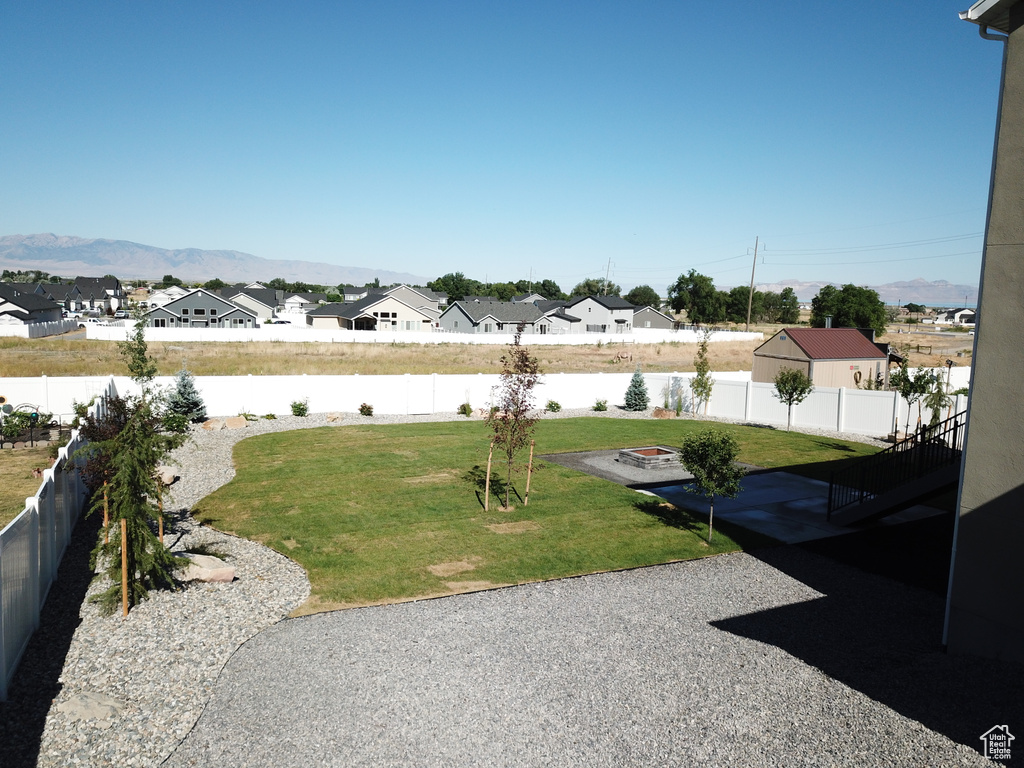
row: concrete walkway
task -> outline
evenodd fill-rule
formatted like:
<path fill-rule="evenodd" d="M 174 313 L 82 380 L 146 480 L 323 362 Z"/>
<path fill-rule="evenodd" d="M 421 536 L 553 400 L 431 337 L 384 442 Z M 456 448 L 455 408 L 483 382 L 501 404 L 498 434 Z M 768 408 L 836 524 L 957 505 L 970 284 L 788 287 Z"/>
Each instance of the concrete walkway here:
<path fill-rule="evenodd" d="M 351 610 L 287 620 L 265 631 L 239 649 L 218 679 L 211 702 L 194 729 L 165 766 L 426 766 L 823 766 L 992 765 L 979 754 L 979 736 L 997 723 L 1023 723 L 1024 678 L 1019 667 L 948 656 L 938 646 L 943 606 L 942 597 L 787 545 L 762 551 L 389 606 Z"/>
<path fill-rule="evenodd" d="M 855 529 L 832 524 L 826 519 L 829 483 L 782 471 L 769 471 L 746 465 L 749 474 L 743 479 L 741 493 L 735 499 L 715 498 L 715 520 L 730 522 L 750 530 L 770 536 L 783 543 L 795 543 L 848 533 Z M 681 508 L 704 516 L 708 515 L 708 500 L 704 497 L 687 491 L 687 481 L 693 478 L 677 461 L 661 469 L 638 469 L 618 461 L 618 450 L 544 455 L 543 459 L 627 486 L 662 498 Z M 939 514 L 935 508 L 919 505 L 884 519 L 878 524 L 893 525 Z"/>

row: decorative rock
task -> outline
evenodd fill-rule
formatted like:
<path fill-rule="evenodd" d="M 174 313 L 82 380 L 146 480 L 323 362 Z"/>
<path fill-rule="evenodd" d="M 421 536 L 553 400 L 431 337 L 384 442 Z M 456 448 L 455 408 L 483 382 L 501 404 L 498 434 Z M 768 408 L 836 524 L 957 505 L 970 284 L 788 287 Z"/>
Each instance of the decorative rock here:
<path fill-rule="evenodd" d="M 326 413 L 326 418 L 329 423 L 334 423 L 343 421 L 343 415 L 338 412 L 332 412 L 327 414 Z"/>
<path fill-rule="evenodd" d="M 173 468 L 164 465 L 158 467 L 155 474 L 157 478 L 163 485 L 168 486 L 172 485 L 177 478 L 177 476 Z"/>
<path fill-rule="evenodd" d="M 234 580 L 236 571 L 234 566 L 229 565 L 219 558 L 208 555 L 196 555 L 185 553 L 191 562 L 183 572 L 181 577 L 183 581 L 222 582 L 230 582 Z"/>
<path fill-rule="evenodd" d="M 653 417 L 659 419 L 671 419 L 676 417 L 675 411 L 660 407 L 654 407 L 652 415 Z"/>
<path fill-rule="evenodd" d="M 124 702 L 110 696 L 100 693 L 88 691 L 73 696 L 67 700 L 57 705 L 57 710 L 67 715 L 69 720 L 73 722 L 79 720 L 99 720 L 98 727 L 106 729 L 112 725 L 110 720 L 119 716 L 124 706 Z"/>
<path fill-rule="evenodd" d="M 234 417 L 229 417 L 224 420 L 224 426 L 228 429 L 244 429 L 247 425 L 247 420 L 241 416 L 236 416 Z"/>
<path fill-rule="evenodd" d="M 202 429 L 210 431 L 218 431 L 224 429 L 224 421 L 220 419 L 210 419 L 202 424 Z"/>

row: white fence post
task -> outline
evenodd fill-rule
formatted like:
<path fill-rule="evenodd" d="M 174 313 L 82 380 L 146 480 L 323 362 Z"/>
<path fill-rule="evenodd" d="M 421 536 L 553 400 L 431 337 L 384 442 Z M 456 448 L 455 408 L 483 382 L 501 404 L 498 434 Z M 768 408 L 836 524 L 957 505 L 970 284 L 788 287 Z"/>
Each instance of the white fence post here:
<path fill-rule="evenodd" d="M 837 411 L 837 432 L 844 432 L 845 414 L 845 403 L 846 387 L 840 387 L 838 392 Z"/>
<path fill-rule="evenodd" d="M 753 392 L 753 381 L 747 381 L 745 389 L 744 420 L 748 422 L 751 421 Z"/>

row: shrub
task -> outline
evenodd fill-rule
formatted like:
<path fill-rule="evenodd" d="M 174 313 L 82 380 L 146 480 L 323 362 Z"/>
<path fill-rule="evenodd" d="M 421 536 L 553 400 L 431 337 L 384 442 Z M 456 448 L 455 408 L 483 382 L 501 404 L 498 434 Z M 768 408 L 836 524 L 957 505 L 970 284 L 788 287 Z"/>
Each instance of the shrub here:
<path fill-rule="evenodd" d="M 549 412 L 556 413 L 561 410 L 561 406 L 558 402 L 553 400 L 549 400 L 546 405 L 546 410 Z"/>
<path fill-rule="evenodd" d="M 304 417 L 308 415 L 308 398 L 301 401 L 293 401 L 290 405 L 292 416 Z"/>
<path fill-rule="evenodd" d="M 178 434 L 183 434 L 187 432 L 189 427 L 189 420 L 184 414 L 169 412 L 164 415 L 162 421 L 164 429 L 170 432 Z"/>
<path fill-rule="evenodd" d="M 459 414 L 468 417 L 472 415 L 473 410 L 471 405 L 469 402 L 465 402 L 458 407 L 457 412 Z"/>
<path fill-rule="evenodd" d="M 637 365 L 629 386 L 625 395 L 625 409 L 629 411 L 643 411 L 648 407 L 650 400 L 640 367 L 641 366 Z"/>
<path fill-rule="evenodd" d="M 263 416 L 263 419 L 268 420 L 276 420 L 276 415 L 272 413 L 268 413 Z"/>
<path fill-rule="evenodd" d="M 593 407 L 593 411 L 607 411 L 607 399 L 597 399 Z"/>
<path fill-rule="evenodd" d="M 359 407 L 359 413 L 364 416 L 373 416 L 373 406 L 366 403 L 362 403 Z"/>
<path fill-rule="evenodd" d="M 254 413 L 244 412 L 239 412 L 239 416 L 243 418 L 247 421 L 253 421 L 258 420 Z"/>

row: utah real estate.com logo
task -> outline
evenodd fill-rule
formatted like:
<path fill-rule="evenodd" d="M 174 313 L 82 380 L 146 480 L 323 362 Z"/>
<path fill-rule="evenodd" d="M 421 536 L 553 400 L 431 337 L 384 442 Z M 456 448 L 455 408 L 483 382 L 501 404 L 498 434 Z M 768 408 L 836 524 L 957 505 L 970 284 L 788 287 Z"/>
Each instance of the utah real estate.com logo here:
<path fill-rule="evenodd" d="M 984 743 L 984 748 L 983 753 L 986 758 L 997 760 L 1007 760 L 1011 758 L 1011 742 L 1016 738 L 1010 733 L 1007 725 L 998 725 L 993 727 L 979 737 Z"/>

